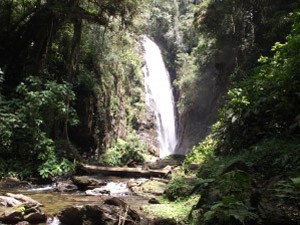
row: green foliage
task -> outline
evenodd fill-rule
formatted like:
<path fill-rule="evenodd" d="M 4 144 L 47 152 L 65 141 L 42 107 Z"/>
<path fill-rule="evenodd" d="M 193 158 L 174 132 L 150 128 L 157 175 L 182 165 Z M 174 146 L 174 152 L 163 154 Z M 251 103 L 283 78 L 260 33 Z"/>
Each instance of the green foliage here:
<path fill-rule="evenodd" d="M 127 136 L 126 140 L 118 139 L 117 141 L 115 145 L 114 145 L 110 148 L 108 148 L 106 154 L 104 155 L 102 160 L 101 160 L 104 165 L 115 166 L 120 166 L 127 165 L 131 163 L 140 163 L 144 162 L 145 158 L 144 157 L 145 148 L 145 144 L 138 139 L 135 135 L 132 134 Z"/>
<path fill-rule="evenodd" d="M 5 159 L 0 158 L 0 178 L 7 177 L 17 177 L 21 179 L 23 179 L 27 178 L 31 176 L 35 168 L 34 169 L 34 165 L 32 165 L 32 163 L 24 161 L 18 161 L 14 159 L 9 159 L 3 160 Z"/>
<path fill-rule="evenodd" d="M 215 119 L 215 115 L 220 105 L 224 103 L 224 96 L 227 88 L 238 87 L 232 94 L 238 94 L 238 92 L 244 96 L 240 91 L 239 81 L 248 77 L 251 70 L 258 65 L 257 58 L 261 55 L 271 55 L 271 46 L 277 41 L 283 41 L 286 36 L 290 31 L 292 20 L 288 15 L 299 6 L 299 1 L 293 0 L 288 2 L 280 0 L 275 3 L 271 3 L 268 1 L 258 1 L 248 0 L 244 1 L 216 0 L 209 0 L 205 1 L 189 1 L 190 6 L 186 9 L 183 2 L 187 3 L 188 1 L 178 1 L 183 7 L 178 10 L 183 11 L 188 11 L 192 9 L 194 22 L 192 25 L 187 22 L 186 30 L 183 30 L 183 37 L 188 37 L 188 41 L 183 40 L 184 47 L 177 49 L 175 58 L 179 63 L 183 53 L 190 57 L 190 62 L 195 61 L 194 65 L 185 67 L 180 65 L 176 66 L 176 81 L 179 98 L 177 102 L 180 115 L 188 131 L 185 134 L 184 142 L 196 144 L 197 140 L 201 140 L 209 131 L 209 127 Z M 179 17 L 187 19 L 190 12 L 189 12 Z M 240 102 L 250 99 L 244 98 Z M 182 72 L 181 68 L 185 68 Z M 245 128 L 249 124 L 245 124 Z"/>
<path fill-rule="evenodd" d="M 253 146 L 244 154 L 243 154 L 245 161 L 249 162 L 250 165 L 254 166 L 257 172 L 264 174 L 264 171 L 268 171 L 267 176 L 274 176 L 279 173 L 284 173 L 292 170 L 296 171 L 300 169 L 300 157 L 297 153 L 300 149 L 300 144 L 297 137 L 293 138 L 292 137 L 288 137 L 280 140 L 280 138 L 264 141 L 259 144 Z M 255 154 L 259 156 L 253 157 L 252 155 Z"/>
<path fill-rule="evenodd" d="M 118 138 L 125 139 L 126 135 L 132 132 L 136 124 L 137 119 L 143 109 L 141 106 L 141 97 L 143 90 L 141 69 L 141 61 L 136 51 L 135 47 L 138 37 L 136 34 L 124 29 L 116 31 L 114 30 L 107 30 L 103 28 L 92 25 L 85 28 L 84 37 L 84 41 L 82 45 L 84 59 L 83 68 L 81 68 L 78 81 L 78 90 L 80 95 L 90 96 L 96 103 L 96 121 L 98 121 L 96 131 L 97 142 L 104 146 L 101 152 L 105 152 L 106 148 Z M 119 26 L 119 20 L 114 20 L 111 25 Z M 94 69 L 91 70 L 91 64 Z M 112 163 L 116 165 L 121 163 Z"/>
<path fill-rule="evenodd" d="M 245 225 L 247 222 L 255 220 L 258 218 L 257 214 L 251 212 L 252 208 L 246 205 L 242 202 L 237 201 L 233 198 L 229 197 L 225 197 L 220 201 L 213 205 L 210 210 L 206 212 L 203 216 L 203 221 L 205 222 L 217 224 L 234 224 L 235 221 L 240 222 L 237 224 L 241 224 Z"/>
<path fill-rule="evenodd" d="M 87 124 L 95 123 L 95 130 L 92 136 L 101 147 L 100 151 L 105 154 L 105 164 L 118 165 L 127 164 L 130 159 L 123 158 L 124 154 L 119 150 L 127 147 L 122 146 L 120 139 L 126 142 L 128 134 L 133 133 L 139 116 L 143 108 L 141 105 L 141 97 L 143 90 L 141 69 L 141 61 L 136 49 L 136 44 L 139 38 L 135 32 L 140 31 L 132 31 L 131 28 L 125 29 L 118 29 L 123 23 L 117 19 L 113 19 L 110 24 L 110 29 L 93 25 L 84 26 L 81 48 L 82 65 L 79 70 L 78 83 L 78 94 L 85 103 L 88 97 L 95 105 L 93 106 L 95 111 L 93 116 L 88 117 L 93 120 Z"/>
<path fill-rule="evenodd" d="M 74 146 L 81 147 L 82 152 L 106 146 L 119 137 L 123 138 L 132 131 L 136 120 L 135 116 L 140 112 L 134 104 L 140 104 L 141 86 L 140 60 L 135 50 L 138 35 L 132 29 L 135 16 L 142 10 L 145 3 L 139 0 L 113 1 L 88 1 L 84 0 L 56 1 L 46 1 L 30 0 L 18 1 L 2 0 L 0 4 L 0 138 L 0 158 L 11 158 L 10 163 L 1 164 L 1 175 L 14 173 L 18 176 L 23 177 L 38 173 L 43 177 L 59 175 L 73 169 L 66 160 L 78 155 Z M 133 150 L 121 161 L 129 161 L 130 154 L 136 155 Z M 26 164 L 26 169 L 22 170 L 22 163 Z M 135 160 L 142 160 L 137 155 Z M 36 76 L 27 76 L 32 73 Z"/>
<path fill-rule="evenodd" d="M 205 186 L 203 185 L 199 186 L 201 197 L 196 207 L 197 208 L 202 207 L 205 209 L 202 216 L 200 218 L 201 224 L 251 224 L 254 220 L 259 219 L 257 213 L 251 204 L 251 192 L 253 188 L 253 178 L 247 173 L 243 171 L 239 170 L 234 170 L 229 172 L 220 174 L 221 175 L 215 175 L 213 180 Z"/>
<path fill-rule="evenodd" d="M 217 148 L 220 153 L 228 154 L 234 152 L 236 152 L 248 147 L 259 140 L 263 137 L 287 133 L 297 133 L 299 129 L 298 119 L 299 113 L 297 102 L 299 102 L 299 97 L 297 93 L 300 88 L 300 81 L 298 75 L 300 71 L 297 65 L 300 53 L 300 48 L 299 41 L 300 37 L 299 20 L 299 13 L 294 14 L 295 24 L 291 33 L 284 44 L 276 43 L 272 49 L 275 55 L 271 58 L 263 57 L 259 60 L 265 64 L 255 69 L 250 77 L 241 82 L 240 87 L 232 89 L 228 93 L 228 101 L 225 107 L 221 111 L 219 118 L 219 124 L 215 133 L 218 137 L 218 144 Z"/>
<path fill-rule="evenodd" d="M 210 156 L 215 148 L 216 142 L 214 138 L 210 135 L 209 135 L 201 142 L 198 145 L 194 146 L 192 150 L 187 154 L 183 163 L 183 167 L 187 170 L 190 163 L 201 164 L 204 160 Z"/>
<path fill-rule="evenodd" d="M 234 155 L 230 155 L 222 156 L 214 154 L 215 145 L 211 143 L 208 154 L 201 154 L 201 144 L 192 150 L 201 155 L 200 166 L 197 173 L 198 181 L 194 186 L 194 190 L 202 196 L 194 209 L 201 208 L 202 212 L 199 217 L 199 224 L 236 224 L 257 224 L 260 218 L 266 216 L 256 208 L 258 203 L 262 202 L 261 197 L 263 196 L 265 202 L 278 202 L 277 204 L 285 204 L 296 205 L 299 200 L 299 177 L 296 177 L 300 170 L 300 159 L 299 155 L 300 145 L 299 138 L 291 138 L 293 137 L 281 138 L 278 137 L 260 142 L 241 152 Z M 194 157 L 188 157 L 184 163 L 185 166 L 193 162 L 193 159 L 198 160 Z M 277 180 L 279 176 L 283 177 L 290 176 L 291 178 Z M 235 168 L 231 165 L 237 165 Z M 192 155 L 196 153 L 189 153 Z M 238 164 L 237 162 L 244 162 Z"/>
<path fill-rule="evenodd" d="M 170 180 L 167 186 L 165 193 L 164 193 L 168 199 L 172 201 L 183 198 L 187 197 L 190 193 L 192 188 L 192 185 L 188 183 L 186 179 L 185 178 L 180 176 L 176 176 Z"/>
<path fill-rule="evenodd" d="M 75 171 L 75 167 L 74 163 L 70 162 L 68 159 L 64 158 L 63 158 L 59 160 L 55 157 L 57 156 L 52 156 L 52 157 L 47 159 L 43 164 L 39 166 L 38 170 L 41 177 L 43 178 L 47 178 L 57 176 L 62 176 L 60 175 L 71 173 Z"/>
<path fill-rule="evenodd" d="M 29 166 L 32 173 L 37 172 L 37 167 L 56 155 L 57 153 L 54 147 L 54 143 L 47 133 L 47 128 L 55 124 L 60 124 L 66 121 L 73 125 L 78 123 L 74 109 L 70 107 L 70 103 L 75 97 L 68 83 L 59 84 L 53 81 L 48 81 L 43 83 L 41 79 L 37 77 L 29 76 L 25 82 L 20 84 L 17 88 L 18 97 L 1 102 L 0 119 L 0 142 L 2 143 L 0 147 L 0 158 L 9 158 L 16 164 L 23 161 L 33 165 Z M 17 175 L 22 176 L 31 174 L 27 171 Z M 13 166 L 7 165 L 13 169 Z M 22 166 L 18 171 L 22 170 Z"/>
<path fill-rule="evenodd" d="M 239 66 L 234 75 L 237 80 L 228 91 L 226 105 L 220 110 L 218 119 L 210 134 L 204 141 L 193 148 L 192 152 L 188 154 L 183 164 L 186 172 L 189 168 L 190 163 L 200 164 L 196 176 L 201 179 L 194 189 L 201 197 L 194 209 L 200 209 L 199 224 L 264 224 L 268 219 L 266 212 L 260 209 L 261 204 L 270 203 L 279 208 L 297 207 L 298 202 L 299 190 L 297 185 L 300 168 L 299 147 L 299 98 L 300 82 L 299 78 L 300 36 L 300 14 L 296 11 L 282 23 L 294 22 L 291 33 L 287 36 L 285 44 L 277 42 L 271 50 L 272 56 L 260 57 L 261 66 L 254 68 L 249 76 L 246 68 L 253 68 L 250 60 L 244 64 L 247 57 L 253 57 L 251 52 L 252 44 L 258 45 L 262 43 L 251 43 L 252 36 L 244 28 L 253 26 L 259 29 L 266 24 L 260 25 L 248 20 L 242 21 L 249 11 L 244 9 L 253 7 L 253 2 L 247 1 L 242 4 L 230 1 L 211 1 L 200 4 L 196 17 L 202 32 L 206 31 L 210 37 L 216 38 L 215 46 L 210 48 L 212 54 L 210 56 L 216 57 L 218 63 L 222 64 L 224 47 L 232 44 L 238 48 L 240 52 L 236 59 Z M 198 70 L 212 58 L 208 56 L 208 60 L 198 60 Z M 216 55 L 213 55 L 214 47 L 220 48 Z M 201 51 L 194 50 L 193 55 L 199 54 L 201 57 Z M 187 76 L 193 77 L 192 73 L 188 71 Z M 181 184 L 184 187 L 184 183 L 178 183 L 177 190 Z M 225 68 L 222 68 L 222 73 L 226 74 Z M 266 5 L 266 1 L 258 4 Z M 286 30 L 278 36 L 285 34 Z M 285 14 L 280 12 L 280 17 Z M 222 17 L 216 17 L 220 13 Z M 220 27 L 222 23 L 227 24 Z M 200 81 L 205 78 L 201 76 Z M 246 24 L 250 25 L 242 28 Z"/>
<path fill-rule="evenodd" d="M 150 6 L 148 6 L 152 8 L 149 9 L 150 13 L 148 20 L 150 24 L 148 28 L 154 36 L 159 37 L 163 35 L 167 38 L 171 39 L 176 40 L 175 34 L 174 29 L 173 31 L 177 19 L 176 16 L 177 13 L 176 2 L 172 1 L 156 0 L 150 2 Z M 160 28 L 159 30 L 156 28 Z"/>
<path fill-rule="evenodd" d="M 276 197 L 280 199 L 281 202 L 286 202 L 284 201 L 293 202 L 296 204 L 299 202 L 300 198 L 300 192 L 299 177 L 295 177 L 297 178 L 293 178 L 284 180 L 280 180 L 274 183 L 270 189 L 270 190 Z"/>
<path fill-rule="evenodd" d="M 194 92 L 196 88 L 197 88 L 195 80 L 197 79 L 197 68 L 196 61 L 195 57 L 192 56 L 187 53 L 179 53 L 178 55 L 177 53 L 177 58 L 176 63 L 178 68 L 177 71 L 177 78 L 174 83 L 181 93 L 180 97 L 181 99 L 178 105 L 179 110 L 182 111 L 186 108 L 184 107 L 190 107 L 190 104 L 194 104 L 192 103 L 196 100 L 192 99 L 197 97 L 197 95 L 193 95 L 191 92 L 195 93 Z"/>
<path fill-rule="evenodd" d="M 215 40 L 212 38 L 207 38 L 206 34 L 199 32 L 194 22 L 195 17 L 194 16 L 199 7 L 196 2 L 178 1 L 178 7 L 179 13 L 177 13 L 178 19 L 178 24 L 174 32 L 180 36 L 177 40 L 178 49 L 176 53 L 173 67 L 175 67 L 176 73 L 176 77 L 174 84 L 179 93 L 179 98 L 177 102 L 177 106 L 179 113 L 183 115 L 197 108 L 196 106 L 203 107 L 199 105 L 205 97 L 205 94 L 208 90 L 207 83 L 205 83 L 206 79 L 212 79 L 211 74 L 206 77 L 206 73 L 202 70 L 210 63 L 215 50 Z M 200 5 L 204 5 L 206 1 L 201 1 Z"/>
<path fill-rule="evenodd" d="M 143 211 L 148 214 L 156 218 L 171 218 L 175 219 L 178 223 L 179 224 L 190 224 L 188 225 L 195 224 L 199 224 L 195 221 L 191 221 L 193 220 L 189 219 L 189 215 L 193 205 L 197 202 L 198 197 L 194 195 L 183 199 L 179 199 L 175 201 L 170 202 L 165 199 L 159 199 L 160 204 L 151 204 L 143 206 Z"/>
<path fill-rule="evenodd" d="M 198 176 L 202 178 L 213 178 L 220 175 L 224 169 L 233 163 L 239 161 L 246 162 L 248 166 L 254 170 L 260 177 L 262 176 L 267 179 L 280 173 L 286 173 L 292 170 L 296 171 L 300 170 L 300 157 L 297 153 L 299 152 L 300 148 L 300 143 L 297 138 L 286 137 L 288 138 L 276 138 L 268 140 L 263 141 L 254 145 L 246 150 L 234 155 L 222 156 L 217 156 L 212 152 L 211 152 L 205 156 L 201 155 L 201 165 L 198 171 Z M 184 162 L 184 165 L 194 162 L 191 157 L 186 159 L 188 160 Z M 195 148 L 196 153 L 191 152 L 190 154 L 197 154 L 197 148 Z"/>

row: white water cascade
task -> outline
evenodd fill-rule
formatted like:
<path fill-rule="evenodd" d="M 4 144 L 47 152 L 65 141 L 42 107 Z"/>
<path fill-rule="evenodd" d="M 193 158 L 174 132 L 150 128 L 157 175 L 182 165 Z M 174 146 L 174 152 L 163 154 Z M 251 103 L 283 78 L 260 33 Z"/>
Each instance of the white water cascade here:
<path fill-rule="evenodd" d="M 157 135 L 160 154 L 160 157 L 164 157 L 175 153 L 176 143 L 177 145 L 176 131 L 175 120 L 174 101 L 172 89 L 169 74 L 165 66 L 159 47 L 151 40 L 147 37 L 143 37 L 143 41 L 145 65 L 143 71 L 145 79 L 146 99 L 146 103 L 154 110 L 156 119 L 157 129 Z"/>

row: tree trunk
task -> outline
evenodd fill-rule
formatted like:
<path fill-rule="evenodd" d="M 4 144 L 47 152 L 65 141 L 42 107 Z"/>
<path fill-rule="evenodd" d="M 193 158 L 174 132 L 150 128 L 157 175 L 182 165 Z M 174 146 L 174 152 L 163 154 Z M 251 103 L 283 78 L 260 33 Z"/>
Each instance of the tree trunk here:
<path fill-rule="evenodd" d="M 71 82 L 75 79 L 74 78 L 76 71 L 76 66 L 80 49 L 81 36 L 82 30 L 82 21 L 80 20 L 76 20 L 73 22 L 74 28 L 73 38 L 72 41 L 72 45 L 69 62 L 68 69 L 68 81 Z"/>
<path fill-rule="evenodd" d="M 17 33 L 14 38 L 7 47 L 5 51 L 8 53 L 7 61 L 5 62 L 6 66 L 5 77 L 5 86 L 8 90 L 13 91 L 17 85 L 21 82 L 24 75 L 27 74 L 35 74 L 39 72 L 42 66 L 42 64 L 47 47 L 51 42 L 51 38 L 67 20 L 67 16 L 62 16 L 61 15 L 59 19 L 52 10 L 45 6 L 32 16 L 26 24 Z"/>

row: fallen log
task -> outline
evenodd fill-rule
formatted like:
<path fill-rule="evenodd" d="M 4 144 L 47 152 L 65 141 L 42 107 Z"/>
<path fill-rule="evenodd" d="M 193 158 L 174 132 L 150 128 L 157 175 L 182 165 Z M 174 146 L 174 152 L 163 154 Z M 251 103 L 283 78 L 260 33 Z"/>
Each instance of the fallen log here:
<path fill-rule="evenodd" d="M 147 178 L 154 177 L 165 177 L 171 172 L 171 168 L 167 167 L 164 169 L 159 170 L 155 170 L 151 169 L 147 170 L 140 168 L 119 167 L 112 167 L 100 166 L 85 164 L 81 164 L 81 165 L 79 169 L 81 173 L 108 176 L 130 177 L 143 177 Z"/>

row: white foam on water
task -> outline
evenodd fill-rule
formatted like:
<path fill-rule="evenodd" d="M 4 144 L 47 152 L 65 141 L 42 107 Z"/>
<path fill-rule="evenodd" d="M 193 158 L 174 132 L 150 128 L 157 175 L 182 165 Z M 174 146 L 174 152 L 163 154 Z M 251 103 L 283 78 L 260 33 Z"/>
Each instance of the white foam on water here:
<path fill-rule="evenodd" d="M 169 74 L 165 66 L 160 49 L 154 42 L 147 37 L 143 37 L 143 45 L 145 52 L 144 54 L 145 64 L 143 71 L 145 79 L 146 99 L 146 103 L 154 110 L 156 118 L 157 129 L 158 145 L 160 152 L 160 157 L 164 157 L 175 153 L 175 150 L 177 143 L 175 120 L 175 110 L 173 93 Z"/>

